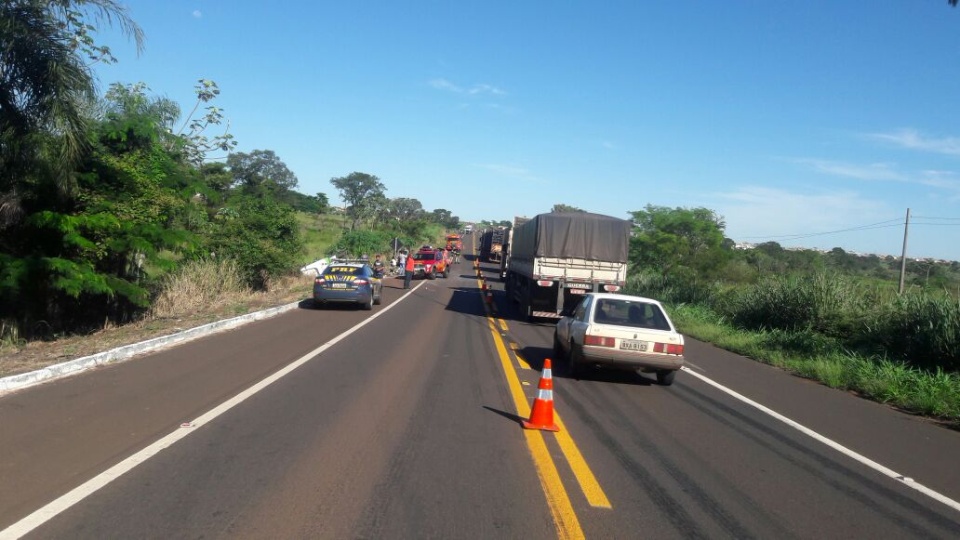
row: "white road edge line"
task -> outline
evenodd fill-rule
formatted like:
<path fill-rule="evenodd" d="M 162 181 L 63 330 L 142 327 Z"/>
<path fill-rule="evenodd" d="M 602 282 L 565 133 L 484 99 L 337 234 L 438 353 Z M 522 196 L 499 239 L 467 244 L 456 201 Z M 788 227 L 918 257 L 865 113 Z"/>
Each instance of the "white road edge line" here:
<path fill-rule="evenodd" d="M 224 402 L 190 422 L 185 422 L 181 427 L 39 509 L 0 532 L 0 540 L 20 538 L 32 531 L 149 459 L 187 436 L 301 366 L 388 311 L 415 291 L 424 282 L 420 282 L 397 300 L 333 339 L 316 348 L 285 367 Z"/>
<path fill-rule="evenodd" d="M 876 471 L 897 481 L 903 485 L 919 492 L 955 510 L 960 511 L 960 503 L 935 491 L 868 458 L 780 414 L 767 407 L 748 398 L 704 376 L 684 367 L 682 370 L 742 402 L 755 408 L 781 422 Z"/>

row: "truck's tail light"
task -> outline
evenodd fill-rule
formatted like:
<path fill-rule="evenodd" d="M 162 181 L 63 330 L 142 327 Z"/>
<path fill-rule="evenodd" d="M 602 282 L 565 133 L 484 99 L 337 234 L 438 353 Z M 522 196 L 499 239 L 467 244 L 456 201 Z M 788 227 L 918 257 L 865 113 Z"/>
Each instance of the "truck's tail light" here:
<path fill-rule="evenodd" d="M 614 347 L 615 343 L 615 339 L 611 337 L 598 336 L 590 335 L 584 335 L 584 345 L 598 346 L 605 347 Z"/>
<path fill-rule="evenodd" d="M 684 346 L 682 345 L 675 344 L 655 343 L 653 349 L 654 352 L 670 354 L 675 355 L 682 356 L 684 352 Z"/>
<path fill-rule="evenodd" d="M 607 284 L 603 286 L 603 287 L 606 292 L 617 292 L 622 288 L 618 285 L 613 285 Z"/>
<path fill-rule="evenodd" d="M 554 282 L 553 281 L 545 280 L 539 280 L 538 279 L 537 284 L 542 287 L 549 287 L 553 286 Z"/>

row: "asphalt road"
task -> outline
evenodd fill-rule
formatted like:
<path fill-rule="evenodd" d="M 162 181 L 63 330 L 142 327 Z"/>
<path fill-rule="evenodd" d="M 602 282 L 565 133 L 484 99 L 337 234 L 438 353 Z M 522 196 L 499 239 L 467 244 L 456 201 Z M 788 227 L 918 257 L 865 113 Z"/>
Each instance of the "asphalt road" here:
<path fill-rule="evenodd" d="M 960 538 L 960 511 L 950 503 L 960 500 L 960 434 L 688 339 L 690 371 L 681 373 L 672 387 L 657 386 L 651 376 L 602 372 L 571 380 L 555 365 L 554 384 L 559 434 L 522 430 L 517 421 L 529 413 L 544 359 L 550 355 L 552 326 L 515 320 L 489 265 L 494 310 L 488 312 L 471 262 L 465 261 L 446 279 L 422 282 L 407 296 L 399 280 L 387 284 L 384 303 L 372 311 L 302 309 L 119 364 L 0 397 L 0 538 L 24 533 L 37 538 L 743 538 Z M 709 383 L 731 389 L 848 449 L 847 455 Z M 911 480 L 895 479 L 850 456 L 854 453 Z"/>

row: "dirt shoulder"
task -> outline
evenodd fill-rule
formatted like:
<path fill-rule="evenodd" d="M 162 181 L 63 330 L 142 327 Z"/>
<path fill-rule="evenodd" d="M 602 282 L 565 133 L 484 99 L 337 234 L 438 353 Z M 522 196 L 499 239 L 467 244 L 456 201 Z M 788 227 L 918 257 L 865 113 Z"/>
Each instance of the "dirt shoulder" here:
<path fill-rule="evenodd" d="M 312 279 L 292 279 L 267 292 L 253 293 L 243 298 L 176 317 L 164 318 L 148 318 L 125 325 L 108 327 L 91 334 L 70 336 L 52 341 L 33 341 L 14 345 L 4 344 L 0 349 L 0 378 L 32 371 L 52 365 L 87 356 L 119 347 L 174 333 L 213 322 L 310 298 Z"/>

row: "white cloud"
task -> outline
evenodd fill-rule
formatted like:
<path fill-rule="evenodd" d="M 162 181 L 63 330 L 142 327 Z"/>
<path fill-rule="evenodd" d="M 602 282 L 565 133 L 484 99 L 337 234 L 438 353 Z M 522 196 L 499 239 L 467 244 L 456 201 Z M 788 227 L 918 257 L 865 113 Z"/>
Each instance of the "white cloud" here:
<path fill-rule="evenodd" d="M 727 225 L 727 235 L 736 240 L 759 242 L 765 238 L 780 241 L 777 237 L 800 235 L 811 235 L 861 226 L 896 218 L 899 211 L 894 211 L 884 202 L 865 198 L 862 194 L 852 191 L 838 191 L 803 193 L 759 186 L 745 186 L 734 191 L 715 193 L 717 213 L 725 218 Z M 819 241 L 812 238 L 800 242 L 811 247 Z"/>
<path fill-rule="evenodd" d="M 437 78 L 429 81 L 428 84 L 435 89 L 453 92 L 453 93 L 469 95 L 473 96 L 478 95 L 484 95 L 503 96 L 507 94 L 505 91 L 495 86 L 487 84 L 476 84 L 469 88 L 460 86 L 444 78 Z"/>
<path fill-rule="evenodd" d="M 199 10 L 195 10 L 192 12 L 192 16 L 197 19 L 202 18 L 202 12 Z"/>
<path fill-rule="evenodd" d="M 835 176 L 875 181 L 908 181 L 907 177 L 895 170 L 894 166 L 887 163 L 857 164 L 817 159 L 795 159 L 796 163 L 808 166 L 819 172 Z"/>
<path fill-rule="evenodd" d="M 436 89 L 442 90 L 446 90 L 458 93 L 462 93 L 463 91 L 461 88 L 446 79 L 441 78 L 429 81 L 430 86 Z"/>
<path fill-rule="evenodd" d="M 960 138 L 952 137 L 938 138 L 928 138 L 921 134 L 918 130 L 908 128 L 888 133 L 870 133 L 865 135 L 869 138 L 889 143 L 902 148 L 910 149 L 955 156 L 960 156 Z"/>
<path fill-rule="evenodd" d="M 885 181 L 920 185 L 948 192 L 947 197 L 952 201 L 960 200 L 960 178 L 957 173 L 951 171 L 935 170 L 925 170 L 914 172 L 905 172 L 897 170 L 896 166 L 888 163 L 858 164 L 816 159 L 798 159 L 793 162 L 811 167 L 818 172 L 830 175 L 868 181 Z"/>

